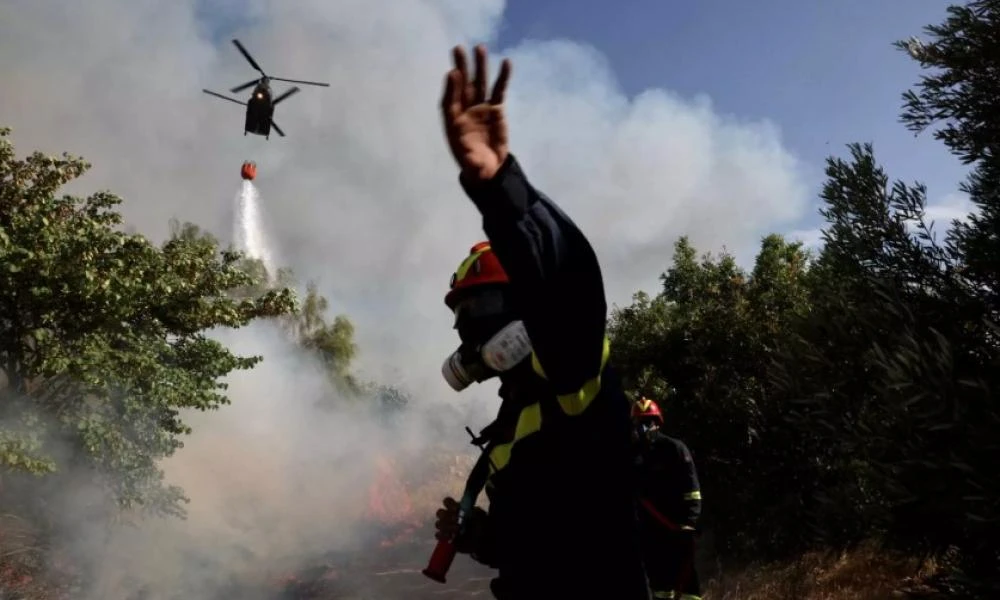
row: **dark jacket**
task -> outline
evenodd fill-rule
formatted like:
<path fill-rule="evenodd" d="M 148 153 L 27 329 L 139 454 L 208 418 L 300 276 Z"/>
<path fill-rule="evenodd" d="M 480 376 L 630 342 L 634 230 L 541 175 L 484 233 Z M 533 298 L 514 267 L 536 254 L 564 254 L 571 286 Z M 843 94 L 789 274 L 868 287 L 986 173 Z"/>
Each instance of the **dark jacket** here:
<path fill-rule="evenodd" d="M 500 570 L 491 588 L 499 599 L 529 600 L 535 598 L 613 598 L 617 600 L 645 600 L 648 596 L 638 541 L 629 406 L 613 368 L 608 363 L 609 348 L 605 332 L 607 308 L 601 271 L 595 253 L 583 233 L 554 203 L 531 186 L 511 154 L 494 179 L 475 188 L 462 185 L 482 214 L 484 230 L 508 275 L 514 306 L 523 320 L 534 350 L 530 366 L 525 363 L 523 376 L 508 378 L 500 391 L 502 402 L 489 448 L 493 471 L 486 489 L 490 504 L 487 534 L 476 558 Z"/>
<path fill-rule="evenodd" d="M 640 499 L 649 501 L 656 513 L 644 506 L 640 508 L 640 518 L 644 528 L 648 525 L 650 531 L 672 527 L 659 516 L 664 517 L 677 527 L 695 528 L 701 512 L 701 495 L 697 471 L 688 447 L 680 440 L 666 435 L 659 431 L 654 431 L 640 444 L 637 460 L 638 482 Z"/>

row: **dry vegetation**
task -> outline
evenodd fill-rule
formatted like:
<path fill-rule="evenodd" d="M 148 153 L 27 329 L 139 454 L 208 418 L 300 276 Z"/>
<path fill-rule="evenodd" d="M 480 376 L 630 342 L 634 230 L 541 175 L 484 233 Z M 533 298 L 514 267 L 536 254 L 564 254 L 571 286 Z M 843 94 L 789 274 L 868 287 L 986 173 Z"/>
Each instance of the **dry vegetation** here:
<path fill-rule="evenodd" d="M 937 563 L 903 557 L 882 551 L 871 545 L 848 552 L 838 553 L 809 553 L 797 561 L 767 565 L 752 565 L 729 572 L 720 568 L 720 574 L 707 583 L 705 600 L 769 600 L 784 599 L 807 600 L 893 600 L 903 598 L 928 597 L 929 593 L 918 583 L 937 573 Z"/>
<path fill-rule="evenodd" d="M 336 600 L 351 596 L 362 584 L 368 593 L 376 583 L 384 592 L 405 591 L 409 598 L 424 598 L 447 592 L 452 597 L 482 597 L 489 575 L 460 559 L 454 578 L 446 588 L 430 584 L 418 575 L 419 564 L 430 543 L 427 521 L 440 501 L 443 490 L 458 495 L 474 455 L 437 452 L 432 464 L 418 470 L 406 461 L 385 461 L 386 477 L 372 487 L 372 494 L 384 494 L 384 503 L 407 507 L 390 515 L 381 514 L 374 506 L 367 516 L 373 526 L 382 517 L 389 516 L 383 531 L 373 531 L 375 547 L 367 559 L 351 565 L 327 563 L 319 556 L 315 566 L 262 586 L 278 597 Z M 703 565 L 706 600 L 890 600 L 929 596 L 920 593 L 920 582 L 936 574 L 937 563 L 901 557 L 869 545 L 845 553 L 810 553 L 793 562 L 745 565 L 740 567 Z M 57 563 L 48 563 L 48 574 L 41 562 L 46 554 L 38 539 L 23 522 L 13 518 L 1 518 L 0 523 L 0 587 L 11 600 L 67 600 L 74 598 L 73 575 Z M 248 582 L 253 589 L 261 584 L 248 575 Z M 343 577 L 353 571 L 350 581 Z"/>

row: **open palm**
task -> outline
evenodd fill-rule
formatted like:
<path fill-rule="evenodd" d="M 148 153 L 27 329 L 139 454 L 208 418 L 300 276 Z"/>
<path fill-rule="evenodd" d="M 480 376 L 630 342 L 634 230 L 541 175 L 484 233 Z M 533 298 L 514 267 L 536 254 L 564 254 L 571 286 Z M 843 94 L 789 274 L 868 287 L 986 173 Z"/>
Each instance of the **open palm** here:
<path fill-rule="evenodd" d="M 448 72 L 442 102 L 442 109 L 446 136 L 452 153 L 465 178 L 482 181 L 491 179 L 503 164 L 508 155 L 508 131 L 503 108 L 504 97 L 511 72 L 511 64 L 507 58 L 502 63 L 500 73 L 487 100 L 487 52 L 484 46 L 480 45 L 475 48 L 475 77 L 470 81 L 465 49 L 460 46 L 453 48 L 454 67 Z"/>

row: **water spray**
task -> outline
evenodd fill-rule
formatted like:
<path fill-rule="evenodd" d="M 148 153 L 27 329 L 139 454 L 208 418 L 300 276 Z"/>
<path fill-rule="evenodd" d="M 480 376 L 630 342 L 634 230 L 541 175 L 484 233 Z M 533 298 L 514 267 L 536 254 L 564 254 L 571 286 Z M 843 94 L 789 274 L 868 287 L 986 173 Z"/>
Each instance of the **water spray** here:
<path fill-rule="evenodd" d="M 259 204 L 259 194 L 253 180 L 256 176 L 256 164 L 248 161 L 243 164 L 241 169 L 242 185 L 241 190 L 236 199 L 236 206 L 234 224 L 234 238 L 237 249 L 252 259 L 260 260 L 266 269 L 269 281 L 274 279 L 275 274 L 273 260 L 265 239 Z"/>

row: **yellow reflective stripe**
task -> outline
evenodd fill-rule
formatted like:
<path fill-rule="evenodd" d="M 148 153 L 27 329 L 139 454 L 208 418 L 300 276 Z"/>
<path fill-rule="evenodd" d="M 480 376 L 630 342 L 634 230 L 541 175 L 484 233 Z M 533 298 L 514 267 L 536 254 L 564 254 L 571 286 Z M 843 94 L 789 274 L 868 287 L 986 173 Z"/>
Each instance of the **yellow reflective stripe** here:
<path fill-rule="evenodd" d="M 512 447 L 518 441 L 540 430 L 542 417 L 540 404 L 536 403 L 523 408 L 520 412 L 515 430 L 514 439 L 510 442 L 498 445 L 490 451 L 490 467 L 491 475 L 502 469 L 509 463 Z"/>
<path fill-rule="evenodd" d="M 679 598 L 679 600 L 702 600 L 702 597 L 700 595 L 688 594 L 682 594 Z"/>
<path fill-rule="evenodd" d="M 535 373 L 544 379 L 548 379 L 543 369 L 537 356 L 534 351 L 532 351 L 531 358 L 531 362 L 533 370 Z"/>
<path fill-rule="evenodd" d="M 676 596 L 673 591 L 653 591 L 652 598 L 663 599 L 672 599 Z"/>
<path fill-rule="evenodd" d="M 538 402 L 523 408 L 519 414 L 514 436 L 512 441 L 495 446 L 490 452 L 490 476 L 503 469 L 509 463 L 513 445 L 522 439 L 540 430 L 542 422 L 541 406 Z M 606 366 L 610 355 L 610 340 L 605 336 L 603 344 L 601 364 L 599 375 L 586 382 L 577 392 L 557 396 L 557 401 L 564 412 L 569 415 L 576 416 L 584 412 L 601 390 L 601 374 Z M 538 375 L 545 378 L 545 374 L 535 354 L 532 353 L 532 367 Z M 467 270 L 469 266 L 464 263 L 460 268 L 460 273 L 463 267 Z"/>
<path fill-rule="evenodd" d="M 486 246 L 479 251 L 468 256 L 459 266 L 455 274 L 455 279 L 456 283 L 464 279 L 466 276 L 469 270 L 473 265 L 486 251 L 490 250 L 490 246 Z"/>
<path fill-rule="evenodd" d="M 538 402 L 523 408 L 519 416 L 515 432 L 514 443 L 521 439 L 540 430 L 542 417 L 541 412 L 541 406 Z"/>
<path fill-rule="evenodd" d="M 701 495 L 700 490 L 697 490 L 684 494 L 684 500 L 700 500 L 702 499 Z"/>
<path fill-rule="evenodd" d="M 490 470 L 491 474 L 503 468 L 509 462 L 511 450 L 514 442 L 507 442 L 509 443 L 500 444 L 494 447 L 490 452 Z"/>
<path fill-rule="evenodd" d="M 557 400 L 564 413 L 574 417 L 583 413 L 601 390 L 601 376 L 607 364 L 610 354 L 610 340 L 605 336 L 603 343 L 601 362 L 598 375 L 584 383 L 580 389 L 573 393 L 558 395 Z M 534 351 L 531 356 L 533 369 L 541 378 L 547 378 L 543 368 Z"/>

